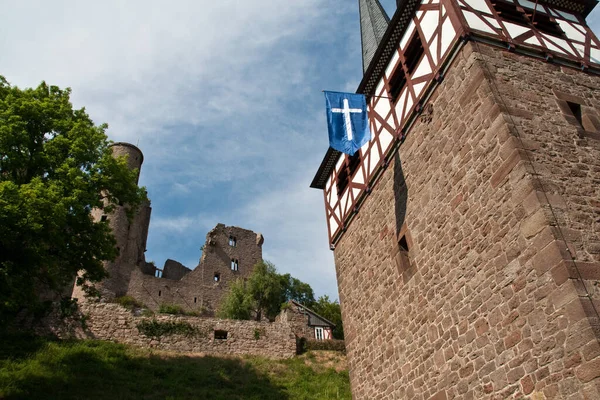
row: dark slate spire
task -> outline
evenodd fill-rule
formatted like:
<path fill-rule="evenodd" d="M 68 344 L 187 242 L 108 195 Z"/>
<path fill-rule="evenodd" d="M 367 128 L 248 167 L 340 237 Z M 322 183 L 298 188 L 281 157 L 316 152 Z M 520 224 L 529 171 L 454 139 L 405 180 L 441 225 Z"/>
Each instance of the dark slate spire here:
<path fill-rule="evenodd" d="M 361 36 L 363 63 L 363 71 L 365 73 L 389 24 L 390 19 L 381 5 L 378 0 L 359 0 L 360 23 L 361 29 Z"/>

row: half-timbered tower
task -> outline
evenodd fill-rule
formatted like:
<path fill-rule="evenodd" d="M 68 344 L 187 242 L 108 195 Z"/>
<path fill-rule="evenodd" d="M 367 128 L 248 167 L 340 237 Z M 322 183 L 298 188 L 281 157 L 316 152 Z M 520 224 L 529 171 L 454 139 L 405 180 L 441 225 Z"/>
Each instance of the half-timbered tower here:
<path fill-rule="evenodd" d="M 584 22 L 596 0 L 399 0 L 391 21 L 377 0 L 359 0 L 364 76 L 356 92 L 366 94 L 372 139 L 351 157 L 329 148 L 311 186 L 323 190 L 330 247 L 334 252 L 350 367 L 352 388 L 355 399 L 546 398 L 600 398 L 600 42 Z"/>

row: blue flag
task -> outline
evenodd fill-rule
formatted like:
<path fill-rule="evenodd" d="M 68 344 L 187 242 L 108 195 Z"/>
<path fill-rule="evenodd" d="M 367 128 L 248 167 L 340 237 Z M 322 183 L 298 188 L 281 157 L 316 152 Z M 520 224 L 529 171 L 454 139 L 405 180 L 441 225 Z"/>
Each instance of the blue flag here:
<path fill-rule="evenodd" d="M 366 143 L 370 140 L 371 134 L 369 129 L 366 102 L 365 96 L 360 94 L 346 93 L 325 91 L 326 107 L 330 147 L 346 154 L 353 155 Z"/>

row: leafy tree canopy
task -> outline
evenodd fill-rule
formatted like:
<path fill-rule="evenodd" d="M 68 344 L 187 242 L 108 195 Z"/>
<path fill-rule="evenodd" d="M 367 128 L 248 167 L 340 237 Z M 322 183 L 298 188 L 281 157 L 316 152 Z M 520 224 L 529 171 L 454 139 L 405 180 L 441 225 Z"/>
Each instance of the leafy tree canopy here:
<path fill-rule="evenodd" d="M 120 202 L 129 204 L 131 212 L 146 198 L 145 190 L 136 185 L 136 171 L 128 170 L 125 158 L 116 159 L 111 156 L 110 143 L 105 133 L 107 124 L 95 126 L 84 109 L 74 110 L 70 101 L 70 89 L 62 89 L 42 83 L 35 89 L 20 89 L 9 84 L 4 77 L 0 76 L 0 227 L 0 321 L 24 308 L 33 307 L 42 290 L 60 290 L 73 280 L 79 270 L 84 281 L 97 281 L 107 276 L 101 261 L 114 259 L 117 254 L 115 242 L 107 222 L 92 222 L 91 209 L 104 207 L 108 213 Z"/>

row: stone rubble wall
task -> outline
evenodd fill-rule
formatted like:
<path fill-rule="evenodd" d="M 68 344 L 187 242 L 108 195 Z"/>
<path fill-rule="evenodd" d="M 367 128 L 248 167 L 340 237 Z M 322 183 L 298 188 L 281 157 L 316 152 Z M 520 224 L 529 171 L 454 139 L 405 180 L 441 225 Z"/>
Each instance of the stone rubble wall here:
<path fill-rule="evenodd" d="M 237 279 L 244 279 L 249 277 L 255 264 L 262 261 L 262 245 L 264 240 L 262 235 L 242 228 L 218 224 L 215 228 L 208 233 L 199 265 L 193 270 L 184 274 L 175 274 L 170 277 L 166 270 L 162 278 L 145 274 L 138 268 L 132 271 L 127 294 L 137 299 L 153 310 L 158 310 L 161 304 L 175 304 L 181 306 L 187 311 L 206 312 L 214 314 L 228 290 L 229 284 Z M 231 267 L 231 259 L 238 260 L 238 270 L 234 271 Z M 229 236 L 236 237 L 236 246 L 229 246 Z M 215 274 L 219 274 L 220 280 L 216 283 L 214 279 Z"/>
<path fill-rule="evenodd" d="M 359 210 L 334 250 L 353 399 L 473 399 L 542 398 L 600 399 L 600 365 L 599 324 L 566 248 L 587 267 L 583 281 L 594 284 L 598 279 L 598 209 L 600 152 L 594 138 L 584 139 L 562 113 L 552 88 L 585 99 L 585 106 L 599 111 L 600 78 L 483 45 L 465 44 L 430 101 L 433 106 L 432 120 L 418 120 L 398 153 Z M 398 238 L 405 233 L 409 247 L 409 266 L 398 259 Z M 555 202 L 559 225 L 568 235 L 565 241 L 557 231 L 557 222 L 548 214 L 550 202 Z"/>
<path fill-rule="evenodd" d="M 74 337 L 81 339 L 93 339 L 106 340 L 148 348 L 171 351 L 200 353 L 218 355 L 257 355 L 273 358 L 292 358 L 296 353 L 296 340 L 289 324 L 282 322 L 275 323 L 168 315 L 157 315 L 153 317 L 136 316 L 132 312 L 117 304 L 111 303 L 95 303 L 87 302 L 80 305 L 80 314 L 85 318 L 84 330 L 78 322 L 67 325 L 52 318 L 45 322 L 44 327 L 50 327 L 51 333 L 63 338 Z M 185 322 L 197 329 L 198 333 L 187 336 L 178 334 L 161 336 L 156 338 L 146 336 L 138 330 L 138 324 L 143 321 L 153 321 L 162 322 Z M 214 330 L 227 331 L 227 339 L 215 339 Z"/>

